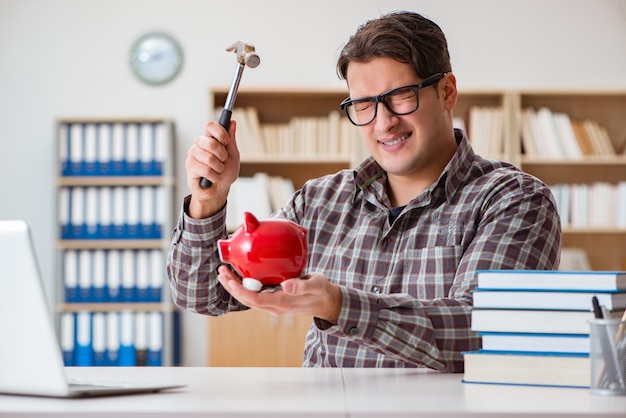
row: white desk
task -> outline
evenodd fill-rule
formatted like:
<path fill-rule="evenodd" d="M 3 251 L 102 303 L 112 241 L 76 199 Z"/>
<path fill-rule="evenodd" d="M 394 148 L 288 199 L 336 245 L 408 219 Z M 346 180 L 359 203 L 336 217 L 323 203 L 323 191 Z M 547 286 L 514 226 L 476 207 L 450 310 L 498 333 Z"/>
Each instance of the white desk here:
<path fill-rule="evenodd" d="M 0 395 L 0 416 L 23 417 L 61 416 L 66 417 L 87 416 L 91 418 L 118 416 L 147 417 L 259 417 L 294 416 L 319 417 L 478 417 L 489 415 L 496 417 L 626 417 L 626 397 L 609 397 L 591 396 L 586 389 L 572 389 L 462 384 L 462 374 L 442 374 L 419 370 L 385 369 L 311 369 L 289 368 L 68 368 L 67 374 L 70 379 L 147 381 L 187 384 L 186 388 L 155 394 L 100 398 L 66 400 Z"/>

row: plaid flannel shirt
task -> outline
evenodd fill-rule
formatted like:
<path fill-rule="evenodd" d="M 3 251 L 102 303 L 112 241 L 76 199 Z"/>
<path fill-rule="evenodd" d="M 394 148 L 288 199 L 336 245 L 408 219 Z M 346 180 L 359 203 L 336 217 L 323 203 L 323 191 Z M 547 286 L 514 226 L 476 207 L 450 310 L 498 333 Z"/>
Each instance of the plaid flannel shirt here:
<path fill-rule="evenodd" d="M 309 258 L 306 272 L 320 272 L 340 287 L 343 299 L 339 321 L 334 324 L 315 318 L 306 338 L 303 367 L 425 367 L 450 372 L 463 372 L 462 352 L 479 349 L 479 336 L 470 330 L 472 292 L 476 285 L 475 272 L 482 269 L 554 269 L 558 267 L 561 240 L 560 221 L 552 194 L 545 184 L 509 164 L 485 159 L 474 153 L 464 132 L 456 130 L 458 149 L 438 180 L 403 208 L 390 224 L 390 203 L 386 193 L 386 174 L 372 158 L 367 159 L 359 167 L 308 181 L 275 216 L 292 220 L 308 229 Z M 168 275 L 173 298 L 177 305 L 202 314 L 219 315 L 230 311 L 247 309 L 227 293 L 215 278 L 220 264 L 216 240 L 226 238 L 225 209 L 208 219 L 192 219 L 186 214 L 187 196 L 173 234 L 168 266 Z"/>

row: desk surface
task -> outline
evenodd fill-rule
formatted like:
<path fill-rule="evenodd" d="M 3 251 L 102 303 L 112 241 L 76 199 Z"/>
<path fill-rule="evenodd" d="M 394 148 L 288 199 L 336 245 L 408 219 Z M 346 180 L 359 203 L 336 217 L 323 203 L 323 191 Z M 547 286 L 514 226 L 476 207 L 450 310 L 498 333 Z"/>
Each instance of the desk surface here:
<path fill-rule="evenodd" d="M 180 418 L 201 416 L 205 417 L 294 416 L 319 417 L 480 417 L 490 414 L 495 417 L 585 417 L 626 417 L 626 397 L 592 396 L 586 389 L 548 388 L 516 386 L 461 384 L 462 374 L 443 374 L 422 370 L 386 369 L 311 369 L 289 368 L 67 368 L 67 374 L 69 379 L 151 382 L 186 384 L 186 388 L 161 393 L 100 398 L 67 400 L 0 395 L 0 416 L 87 416 L 91 418 L 119 416 L 175 417 Z"/>

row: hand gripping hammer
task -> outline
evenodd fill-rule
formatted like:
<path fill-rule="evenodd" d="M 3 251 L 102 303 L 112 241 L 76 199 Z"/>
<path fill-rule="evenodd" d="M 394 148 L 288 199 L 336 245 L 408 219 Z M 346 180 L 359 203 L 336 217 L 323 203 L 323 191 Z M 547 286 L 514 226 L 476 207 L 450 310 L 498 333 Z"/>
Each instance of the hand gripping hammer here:
<path fill-rule="evenodd" d="M 260 63 L 260 58 L 255 52 L 255 48 L 252 44 L 246 43 L 242 41 L 238 41 L 225 50 L 236 52 L 237 58 L 237 65 L 234 77 L 227 96 L 225 104 L 219 119 L 219 124 L 227 130 L 228 130 L 239 85 L 245 66 L 252 68 L 257 67 Z M 204 177 L 200 179 L 200 187 L 205 189 L 211 187 L 212 182 Z"/>

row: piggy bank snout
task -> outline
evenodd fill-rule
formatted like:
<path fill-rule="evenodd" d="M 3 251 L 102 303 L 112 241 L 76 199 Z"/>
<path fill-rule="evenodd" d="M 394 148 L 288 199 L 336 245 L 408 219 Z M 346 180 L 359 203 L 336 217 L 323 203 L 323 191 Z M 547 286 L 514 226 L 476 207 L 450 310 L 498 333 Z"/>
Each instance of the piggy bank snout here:
<path fill-rule="evenodd" d="M 230 259 L 230 240 L 220 240 L 218 241 L 219 253 L 220 257 L 224 262 L 228 262 Z"/>

